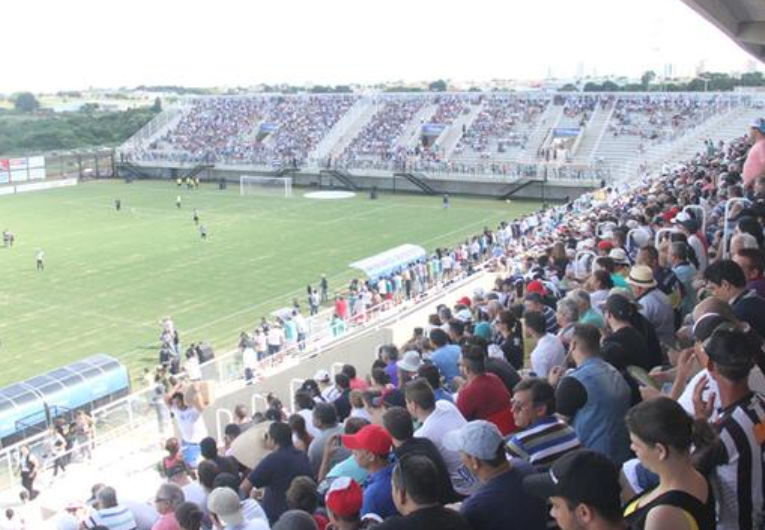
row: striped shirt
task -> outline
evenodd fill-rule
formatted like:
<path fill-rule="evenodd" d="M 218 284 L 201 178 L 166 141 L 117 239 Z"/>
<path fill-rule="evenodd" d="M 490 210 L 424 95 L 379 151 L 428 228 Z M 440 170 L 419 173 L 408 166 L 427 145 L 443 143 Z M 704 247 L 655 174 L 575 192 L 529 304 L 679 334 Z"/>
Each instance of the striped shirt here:
<path fill-rule="evenodd" d="M 553 416 L 547 416 L 536 421 L 527 428 L 509 438 L 505 446 L 510 455 L 523 459 L 541 470 L 546 470 L 559 458 L 570 451 L 580 448 L 580 443 L 573 428 Z"/>
<path fill-rule="evenodd" d="M 112 530 L 136 530 L 136 523 L 133 514 L 125 507 L 119 505 L 114 507 L 100 509 L 94 512 L 84 523 L 85 528 L 93 528 L 100 525 Z"/>
<path fill-rule="evenodd" d="M 714 479 L 718 500 L 718 530 L 752 530 L 761 528 L 764 520 L 765 499 L 764 492 L 765 471 L 763 461 L 763 452 L 765 448 L 765 398 L 758 394 L 752 393 L 721 411 L 718 421 L 721 457 L 715 470 Z"/>

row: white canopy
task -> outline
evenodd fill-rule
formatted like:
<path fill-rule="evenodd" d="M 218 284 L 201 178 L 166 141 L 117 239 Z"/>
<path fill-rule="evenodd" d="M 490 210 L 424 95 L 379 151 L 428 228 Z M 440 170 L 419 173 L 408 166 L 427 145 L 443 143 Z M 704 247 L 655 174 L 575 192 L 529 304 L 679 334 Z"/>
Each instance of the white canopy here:
<path fill-rule="evenodd" d="M 358 269 L 364 272 L 370 279 L 375 280 L 381 277 L 392 273 L 414 262 L 424 258 L 428 255 L 423 248 L 412 244 L 405 244 L 388 250 L 376 255 L 351 263 L 350 267 Z"/>

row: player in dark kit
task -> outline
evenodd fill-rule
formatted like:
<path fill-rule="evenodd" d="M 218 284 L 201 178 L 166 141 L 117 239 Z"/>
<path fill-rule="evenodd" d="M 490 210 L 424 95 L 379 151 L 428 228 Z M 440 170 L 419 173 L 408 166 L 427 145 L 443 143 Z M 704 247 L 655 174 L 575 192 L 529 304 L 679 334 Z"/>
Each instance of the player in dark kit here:
<path fill-rule="evenodd" d="M 116 211 L 120 211 L 121 209 L 121 201 L 118 197 L 117 199 L 115 199 L 114 203 Z"/>
<path fill-rule="evenodd" d="M 193 212 L 193 220 L 195 225 L 198 225 L 199 223 L 199 219 L 198 210 L 195 208 Z"/>

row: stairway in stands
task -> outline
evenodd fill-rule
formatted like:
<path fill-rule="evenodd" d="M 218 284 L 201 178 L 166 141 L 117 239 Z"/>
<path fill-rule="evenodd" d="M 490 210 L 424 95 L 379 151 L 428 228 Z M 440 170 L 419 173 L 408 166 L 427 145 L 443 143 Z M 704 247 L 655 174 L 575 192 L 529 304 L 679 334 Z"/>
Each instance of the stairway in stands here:
<path fill-rule="evenodd" d="M 412 118 L 406 125 L 397 142 L 398 146 L 404 147 L 408 149 L 414 149 L 420 141 L 421 137 L 421 128 L 422 124 L 428 123 L 438 109 L 438 105 L 430 103 L 423 106 Z"/>
<path fill-rule="evenodd" d="M 602 139 L 607 132 L 608 125 L 615 107 L 615 103 L 611 102 L 604 109 L 598 104 L 583 133 L 582 139 L 573 158 L 574 164 L 588 164 L 592 162 L 595 154 Z"/>
<path fill-rule="evenodd" d="M 327 145 L 323 149 L 323 156 L 316 156 L 318 147 L 310 157 L 317 160 L 326 158 L 330 156 L 333 158 L 340 156 L 356 137 L 372 119 L 382 107 L 382 103 L 375 103 L 369 98 L 363 98 L 363 104 L 357 103 L 358 109 L 354 106 L 348 114 L 354 113 L 350 117 L 347 115 L 334 127 L 330 134 L 335 137 L 333 141 L 328 140 Z M 338 128 L 342 122 L 342 128 Z"/>
<path fill-rule="evenodd" d="M 564 116 L 564 109 L 563 105 L 555 105 L 551 103 L 546 109 L 539 119 L 535 128 L 528 138 L 525 151 L 519 162 L 529 164 L 535 164 L 539 161 L 537 155 L 540 149 L 549 143 L 548 140 L 552 129 L 558 126 Z"/>
<path fill-rule="evenodd" d="M 484 104 L 482 103 L 469 104 L 469 112 L 458 116 L 454 121 L 439 137 L 436 142 L 443 150 L 445 159 L 450 159 L 453 152 L 463 135 L 463 128 L 465 131 L 469 130 L 473 123 L 480 113 L 483 108 Z"/>

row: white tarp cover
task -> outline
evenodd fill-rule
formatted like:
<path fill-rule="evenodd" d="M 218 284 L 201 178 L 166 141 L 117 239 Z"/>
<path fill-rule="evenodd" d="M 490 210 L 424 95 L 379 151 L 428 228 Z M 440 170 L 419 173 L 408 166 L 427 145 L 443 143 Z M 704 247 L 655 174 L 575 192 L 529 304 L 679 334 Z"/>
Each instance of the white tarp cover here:
<path fill-rule="evenodd" d="M 374 280 L 403 268 L 411 263 L 427 257 L 426 251 L 421 247 L 410 244 L 404 244 L 381 253 L 352 263 L 349 266 L 363 271 L 370 279 Z"/>

